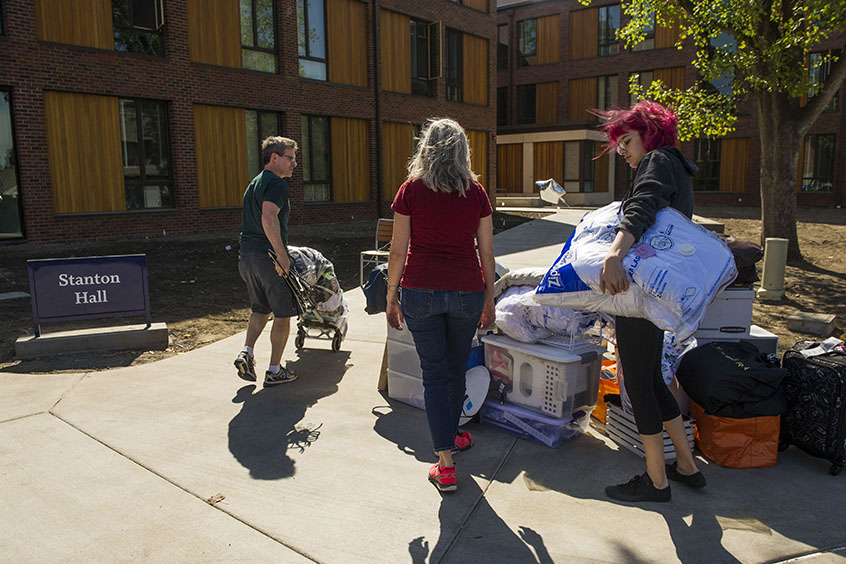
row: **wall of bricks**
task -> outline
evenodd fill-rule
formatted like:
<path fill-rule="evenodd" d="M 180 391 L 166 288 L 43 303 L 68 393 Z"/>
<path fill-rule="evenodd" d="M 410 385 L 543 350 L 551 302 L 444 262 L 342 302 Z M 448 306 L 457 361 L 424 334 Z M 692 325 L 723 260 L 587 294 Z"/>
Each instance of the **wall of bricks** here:
<path fill-rule="evenodd" d="M 421 123 L 431 116 L 453 117 L 468 129 L 489 131 L 487 179 L 495 187 L 495 1 L 491 0 L 488 14 L 445 0 L 398 0 L 382 2 L 381 6 L 427 20 L 448 22 L 451 27 L 489 38 L 489 103 L 486 107 L 445 101 L 443 81 L 438 79 L 435 98 L 408 96 L 378 91 L 378 117 L 377 112 L 377 57 L 373 2 L 367 2 L 367 49 L 368 87 L 356 87 L 299 78 L 295 0 L 276 0 L 278 75 L 190 62 L 186 0 L 165 0 L 164 58 L 49 43 L 36 40 L 35 4 L 30 0 L 3 0 L 2 5 L 5 34 L 0 36 L 0 88 L 11 90 L 18 171 L 26 240 L 35 243 L 181 234 L 240 228 L 240 209 L 200 209 L 198 205 L 194 145 L 193 103 L 283 112 L 283 134 L 300 140 L 300 116 L 310 114 L 366 119 L 370 123 L 369 138 L 371 198 L 366 203 L 304 203 L 301 170 L 297 169 L 291 181 L 291 224 L 326 223 L 377 218 L 392 213 L 380 194 L 385 193 L 377 163 L 379 120 Z M 43 98 L 44 89 L 168 101 L 169 129 L 175 208 L 115 213 L 55 215 L 53 210 Z"/>
<path fill-rule="evenodd" d="M 634 52 L 621 48 L 618 55 L 569 60 L 569 28 L 571 11 L 586 8 L 576 0 L 551 0 L 543 2 L 524 3 L 511 7 L 505 6 L 498 11 L 497 24 L 509 24 L 509 69 L 498 70 L 497 85 L 508 89 L 508 125 L 498 127 L 499 134 L 524 132 L 595 128 L 597 123 L 588 121 L 570 121 L 568 114 L 568 82 L 573 79 L 606 75 L 618 75 L 618 99 L 621 106 L 628 104 L 628 77 L 629 73 L 671 67 L 685 66 L 685 87 L 690 86 L 698 80 L 696 69 L 690 63 L 695 52 L 690 44 L 681 50 L 672 47 Z M 753 100 L 746 100 L 739 105 L 739 120 L 731 137 L 750 137 L 750 148 L 747 192 L 735 193 L 696 192 L 697 201 L 723 204 L 760 205 L 760 182 L 761 140 L 757 125 L 757 109 Z M 832 192 L 798 194 L 798 205 L 815 206 L 843 205 L 846 194 L 846 129 L 845 87 L 840 88 L 840 105 L 837 111 L 825 112 L 810 130 L 811 134 L 836 134 L 834 185 Z M 526 19 L 559 14 L 559 63 L 517 67 L 517 22 Z M 516 87 L 520 85 L 549 82 L 558 81 L 558 123 L 538 125 L 516 125 Z M 616 199 L 624 197 L 628 181 L 627 164 L 621 159 L 617 159 L 614 190 Z M 842 38 L 832 38 L 818 46 L 819 50 L 842 47 Z M 682 143 L 681 149 L 689 156 L 693 156 L 693 142 Z M 602 0 L 591 2 L 590 7 L 613 5 L 620 2 Z M 627 17 L 621 13 L 624 26 Z"/>

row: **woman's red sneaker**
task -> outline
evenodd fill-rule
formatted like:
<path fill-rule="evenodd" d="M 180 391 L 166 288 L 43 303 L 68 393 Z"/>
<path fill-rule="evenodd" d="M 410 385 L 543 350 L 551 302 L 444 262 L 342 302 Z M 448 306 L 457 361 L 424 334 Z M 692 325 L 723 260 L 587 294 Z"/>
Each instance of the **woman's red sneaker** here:
<path fill-rule="evenodd" d="M 444 492 L 453 491 L 457 489 L 455 473 L 455 467 L 441 467 L 439 463 L 435 463 L 430 469 L 428 475 L 430 480 L 439 490 Z"/>
<path fill-rule="evenodd" d="M 455 438 L 455 445 L 451 452 L 461 452 L 467 450 L 473 446 L 473 441 L 471 436 L 469 432 L 465 431 L 458 431 Z"/>

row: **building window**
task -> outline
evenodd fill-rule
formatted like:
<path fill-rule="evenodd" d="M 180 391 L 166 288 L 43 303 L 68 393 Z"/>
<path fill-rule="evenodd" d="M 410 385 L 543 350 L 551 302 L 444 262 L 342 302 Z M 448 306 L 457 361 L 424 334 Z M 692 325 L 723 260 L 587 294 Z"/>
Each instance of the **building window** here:
<path fill-rule="evenodd" d="M 497 125 L 507 125 L 508 121 L 508 87 L 501 87 L 497 89 Z"/>
<path fill-rule="evenodd" d="M 21 214 L 14 141 L 11 111 L 11 99 L 10 92 L 0 89 L 0 240 L 22 237 Z"/>
<path fill-rule="evenodd" d="M 631 78 L 631 74 L 638 74 L 638 83 L 645 93 L 648 89 L 652 83 L 654 79 L 654 75 L 653 71 L 643 71 L 636 73 L 631 73 L 630 76 Z M 630 106 L 633 105 L 638 101 L 636 97 L 630 94 L 630 98 L 629 102 Z"/>
<path fill-rule="evenodd" d="M 529 19 L 517 22 L 518 46 L 518 66 L 522 67 L 536 64 L 537 60 L 537 19 Z"/>
<path fill-rule="evenodd" d="M 568 192 L 595 192 L 595 162 L 593 158 L 595 151 L 595 141 L 572 141 L 564 143 L 564 189 Z"/>
<path fill-rule="evenodd" d="M 446 70 L 445 74 L 446 90 L 446 99 L 452 101 L 463 101 L 463 87 L 462 89 L 463 77 L 462 44 L 462 32 L 453 29 L 447 28 L 446 33 Z"/>
<path fill-rule="evenodd" d="M 324 0 L 297 0 L 298 47 L 299 53 L 299 72 L 301 77 L 327 81 L 325 19 L 324 8 Z"/>
<path fill-rule="evenodd" d="M 276 48 L 273 0 L 240 0 L 240 8 L 242 55 L 242 68 L 272 73 L 276 72 Z"/>
<path fill-rule="evenodd" d="M 330 137 L 330 122 L 329 117 L 305 115 L 301 119 L 302 129 L 301 161 L 304 183 L 304 202 L 312 202 L 331 201 Z"/>
<path fill-rule="evenodd" d="M 530 84 L 528 85 L 520 85 L 516 87 L 517 99 L 517 124 L 526 124 L 535 123 L 536 119 L 536 84 Z"/>
<path fill-rule="evenodd" d="M 245 114 L 246 128 L 246 137 L 248 161 L 248 170 L 250 178 L 254 177 L 262 171 L 264 166 L 261 154 L 261 145 L 264 139 L 268 137 L 278 135 L 281 130 L 280 121 L 280 114 L 276 112 L 267 112 L 251 110 L 246 110 Z"/>
<path fill-rule="evenodd" d="M 719 93 L 727 97 L 731 97 L 733 93 L 734 72 L 730 69 L 724 69 L 721 76 L 708 82 L 703 82 L 702 87 L 707 91 L 713 93 Z M 737 50 L 737 45 L 735 37 L 731 34 L 724 32 L 716 36 L 709 39 L 709 46 L 708 50 L 709 56 L 714 57 L 721 51 L 734 54 Z"/>
<path fill-rule="evenodd" d="M 169 157 L 168 122 L 166 103 L 158 101 L 127 99 L 119 99 L 121 144 L 126 195 L 126 206 L 127 210 L 169 207 L 174 207 Z"/>
<path fill-rule="evenodd" d="M 696 191 L 720 191 L 720 166 L 721 144 L 720 140 L 701 139 L 694 142 L 694 159 L 699 169 L 698 173 L 693 176 L 693 189 Z"/>
<path fill-rule="evenodd" d="M 498 70 L 507 70 L 509 62 L 509 28 L 508 24 L 501 24 L 497 26 L 498 45 L 497 52 L 497 66 Z"/>
<path fill-rule="evenodd" d="M 811 53 L 809 57 L 809 84 L 808 99 L 812 98 L 821 91 L 823 85 L 827 80 L 831 73 L 831 69 L 833 64 L 832 57 L 840 57 L 840 50 L 828 51 Z M 829 104 L 825 108 L 826 111 L 836 111 L 839 104 L 838 94 L 836 92 Z"/>
<path fill-rule="evenodd" d="M 619 53 L 619 43 L 616 35 L 620 25 L 620 5 L 604 6 L 598 8 L 598 55 L 602 56 L 615 55 Z"/>
<path fill-rule="evenodd" d="M 800 192 L 831 192 L 833 183 L 835 138 L 835 134 L 826 134 L 824 135 L 806 135 L 804 143 L 802 163 L 802 177 Z"/>
<path fill-rule="evenodd" d="M 434 96 L 433 79 L 439 74 L 433 71 L 433 61 L 438 60 L 436 48 L 437 42 L 436 24 L 419 20 L 411 19 L 411 66 L 412 76 L 411 80 L 412 94 L 427 96 Z"/>
<path fill-rule="evenodd" d="M 112 0 L 114 42 L 115 50 L 119 51 L 146 54 L 158 56 L 164 56 L 163 40 L 163 9 L 161 0 Z"/>
<path fill-rule="evenodd" d="M 610 110 L 614 108 L 618 105 L 618 75 L 609 75 L 597 77 L 597 93 L 596 108 L 602 110 Z"/>
<path fill-rule="evenodd" d="M 640 41 L 632 47 L 632 51 L 642 51 L 654 49 L 655 45 L 655 15 L 653 11 L 650 15 L 648 24 L 644 29 L 645 36 L 644 40 Z"/>

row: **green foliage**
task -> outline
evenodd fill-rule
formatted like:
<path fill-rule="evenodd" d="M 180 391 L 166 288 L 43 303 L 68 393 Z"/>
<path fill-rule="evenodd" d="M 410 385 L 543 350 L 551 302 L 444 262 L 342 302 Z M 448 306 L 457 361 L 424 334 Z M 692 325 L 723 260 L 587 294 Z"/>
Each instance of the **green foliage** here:
<path fill-rule="evenodd" d="M 679 49 L 689 41 L 697 48 L 692 63 L 700 74 L 702 83 L 682 91 L 669 91 L 662 85 L 654 83 L 645 93 L 635 82 L 630 84 L 630 93 L 640 98 L 646 97 L 673 107 L 680 119 L 680 133 L 685 140 L 699 135 L 720 136 L 732 131 L 736 119 L 733 114 L 736 103 L 751 94 L 770 92 L 782 93 L 799 109 L 799 98 L 811 89 L 805 64 L 808 52 L 821 41 L 846 29 L 846 0 L 628 0 L 623 3 L 623 10 L 632 19 L 617 33 L 629 48 L 644 38 L 644 30 L 654 21 L 668 28 L 674 21 L 680 25 L 680 37 L 675 47 Z M 709 87 L 709 83 L 724 84 L 722 94 Z"/>

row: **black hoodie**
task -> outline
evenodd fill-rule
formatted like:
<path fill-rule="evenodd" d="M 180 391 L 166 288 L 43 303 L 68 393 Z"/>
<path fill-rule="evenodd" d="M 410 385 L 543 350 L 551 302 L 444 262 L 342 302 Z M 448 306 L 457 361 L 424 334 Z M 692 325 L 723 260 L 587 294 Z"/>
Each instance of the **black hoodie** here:
<path fill-rule="evenodd" d="M 698 167 L 675 147 L 663 146 L 646 153 L 638 164 L 635 177 L 622 203 L 623 218 L 619 228 L 630 232 L 637 241 L 652 224 L 658 211 L 667 206 L 673 207 L 688 217 L 692 217 L 694 200 L 690 176 L 698 172 Z"/>

